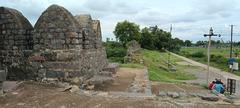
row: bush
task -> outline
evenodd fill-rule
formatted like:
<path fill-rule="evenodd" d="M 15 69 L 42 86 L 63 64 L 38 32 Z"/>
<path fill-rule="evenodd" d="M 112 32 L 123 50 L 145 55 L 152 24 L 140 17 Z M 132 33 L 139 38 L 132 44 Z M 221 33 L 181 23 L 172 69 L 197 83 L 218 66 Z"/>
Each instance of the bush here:
<path fill-rule="evenodd" d="M 211 62 L 215 62 L 221 64 L 219 63 L 223 64 L 226 64 L 227 62 L 227 58 L 225 58 L 225 57 L 221 55 L 216 55 L 212 54 L 210 55 L 211 59 L 210 58 Z"/>
<path fill-rule="evenodd" d="M 177 54 L 179 54 L 186 57 L 190 57 L 191 56 L 189 52 L 185 51 L 181 51 Z"/>
<path fill-rule="evenodd" d="M 204 55 L 203 51 L 197 51 L 199 52 L 195 52 L 191 54 L 191 57 L 201 58 L 205 57 L 205 53 Z"/>
<path fill-rule="evenodd" d="M 127 50 L 128 49 L 124 48 L 122 44 L 118 42 L 105 42 L 104 45 L 106 48 L 107 58 L 108 58 L 110 62 L 118 62 L 123 63 L 124 61 L 124 57 L 126 56 Z"/>
<path fill-rule="evenodd" d="M 107 56 L 107 58 L 114 57 L 125 57 L 127 52 L 127 50 L 123 48 L 107 48 L 106 50 Z"/>

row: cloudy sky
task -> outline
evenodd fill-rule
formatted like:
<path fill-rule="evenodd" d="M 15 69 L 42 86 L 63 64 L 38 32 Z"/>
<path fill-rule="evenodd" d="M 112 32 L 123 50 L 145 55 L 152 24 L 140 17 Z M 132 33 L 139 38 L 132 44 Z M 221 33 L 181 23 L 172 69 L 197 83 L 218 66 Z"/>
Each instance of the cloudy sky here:
<path fill-rule="evenodd" d="M 35 24 L 38 18 L 45 9 L 49 6 L 53 4 L 57 4 L 62 6 L 69 10 L 73 15 L 82 14 L 91 14 L 93 19 L 99 19 L 101 23 L 104 41 L 108 37 L 113 38 L 116 36 L 112 33 L 117 22 L 127 20 L 140 24 L 141 28 L 148 26 L 152 26 L 157 25 L 164 30 L 169 31 L 170 25 L 173 24 L 173 29 L 172 33 L 174 37 L 177 37 L 184 40 L 188 39 L 193 41 L 202 40 L 207 40 L 203 36 L 204 33 L 208 33 L 210 27 L 214 27 L 214 32 L 222 35 L 222 37 L 216 37 L 212 39 L 219 40 L 230 41 L 230 24 L 234 24 L 234 41 L 240 41 L 240 0 L 0 0 L 0 6 L 10 7 L 17 9 L 22 12 L 24 16 L 28 18 L 33 25 Z"/>

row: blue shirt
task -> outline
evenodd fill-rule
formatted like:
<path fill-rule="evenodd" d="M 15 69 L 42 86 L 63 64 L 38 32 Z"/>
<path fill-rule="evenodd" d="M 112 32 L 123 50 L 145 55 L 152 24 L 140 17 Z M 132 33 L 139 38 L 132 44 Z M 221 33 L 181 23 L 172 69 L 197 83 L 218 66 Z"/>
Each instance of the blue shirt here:
<path fill-rule="evenodd" d="M 214 90 L 215 89 L 219 94 L 223 88 L 223 85 L 221 84 L 215 84 Z"/>

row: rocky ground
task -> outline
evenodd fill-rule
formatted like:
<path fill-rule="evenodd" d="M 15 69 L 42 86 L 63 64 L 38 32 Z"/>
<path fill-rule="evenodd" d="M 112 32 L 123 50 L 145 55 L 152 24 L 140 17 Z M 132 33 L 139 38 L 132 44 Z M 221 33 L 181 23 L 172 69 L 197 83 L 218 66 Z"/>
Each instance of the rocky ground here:
<path fill-rule="evenodd" d="M 64 88 L 60 88 L 55 86 L 37 83 L 38 82 L 5 82 L 4 86 L 6 93 L 0 97 L 0 108 L 114 108 L 180 108 L 240 108 L 240 97 L 236 96 L 217 96 L 213 94 L 202 86 L 200 84 L 204 83 L 206 75 L 204 69 L 189 62 L 184 61 L 177 64 L 182 65 L 190 65 L 191 68 L 186 69 L 185 71 L 195 75 L 197 78 L 196 80 L 186 81 L 183 83 L 152 82 L 148 80 L 147 69 L 125 68 L 120 68 L 118 72 L 114 76 L 114 82 L 111 84 L 106 84 L 102 86 L 95 87 L 95 89 L 87 91 L 85 90 L 81 90 L 76 86 L 72 86 Z"/>
<path fill-rule="evenodd" d="M 226 103 L 216 102 L 200 101 L 200 99 L 196 97 L 189 98 L 179 97 L 174 97 L 174 94 L 168 93 L 167 95 L 155 96 L 131 96 L 133 97 L 127 96 L 112 95 L 105 92 L 88 92 L 80 91 L 71 93 L 70 91 L 59 91 L 59 88 L 43 85 L 24 83 L 19 87 L 15 90 L 6 94 L 0 98 L 0 104 L 1 108 L 183 108 L 181 107 L 188 108 L 193 108 L 191 107 L 200 108 L 239 108 L 239 106 L 237 105 Z"/>
<path fill-rule="evenodd" d="M 7 93 L 0 97 L 0 108 L 114 108 L 178 108 L 239 108 L 240 104 L 237 97 L 231 97 L 234 99 L 227 99 L 224 97 L 219 97 L 212 94 L 207 90 L 202 87 L 194 85 L 184 84 L 180 84 L 152 82 L 150 88 L 153 94 L 149 94 L 148 90 L 149 86 L 145 69 L 120 68 L 120 69 L 114 78 L 116 82 L 115 82 L 110 86 L 105 86 L 104 85 L 105 89 L 99 87 L 98 90 L 88 91 L 81 90 L 74 86 L 70 89 L 66 89 L 55 87 L 51 85 L 40 84 L 35 82 L 23 82 L 25 83 L 8 82 L 8 87 Z M 14 87 L 14 85 L 19 85 L 18 87 Z"/>

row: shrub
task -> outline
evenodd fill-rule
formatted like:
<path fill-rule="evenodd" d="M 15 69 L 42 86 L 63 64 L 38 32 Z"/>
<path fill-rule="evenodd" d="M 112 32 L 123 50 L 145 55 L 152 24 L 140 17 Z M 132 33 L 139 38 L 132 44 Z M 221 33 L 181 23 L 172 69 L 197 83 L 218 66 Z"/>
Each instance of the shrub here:
<path fill-rule="evenodd" d="M 220 63 L 218 64 L 223 64 L 227 63 L 227 58 L 225 58 L 225 57 L 221 55 L 216 55 L 212 54 L 210 55 L 211 59 L 209 59 L 213 62 Z"/>
<path fill-rule="evenodd" d="M 106 49 L 107 57 L 107 58 L 114 57 L 122 57 L 126 56 L 127 51 L 125 50 L 127 49 L 121 48 L 108 48 Z"/>
<path fill-rule="evenodd" d="M 203 51 L 198 51 L 193 53 L 192 52 L 191 57 L 194 57 L 201 58 L 205 57 L 205 53 L 204 55 Z"/>
<path fill-rule="evenodd" d="M 178 54 L 182 55 L 186 57 L 190 57 L 191 56 L 189 52 L 187 51 L 180 51 Z"/>
<path fill-rule="evenodd" d="M 105 42 L 104 45 L 106 48 L 107 58 L 108 58 L 110 62 L 118 62 L 122 63 L 124 61 L 124 57 L 125 57 L 127 52 L 126 48 L 124 48 L 122 44 L 117 42 Z"/>

